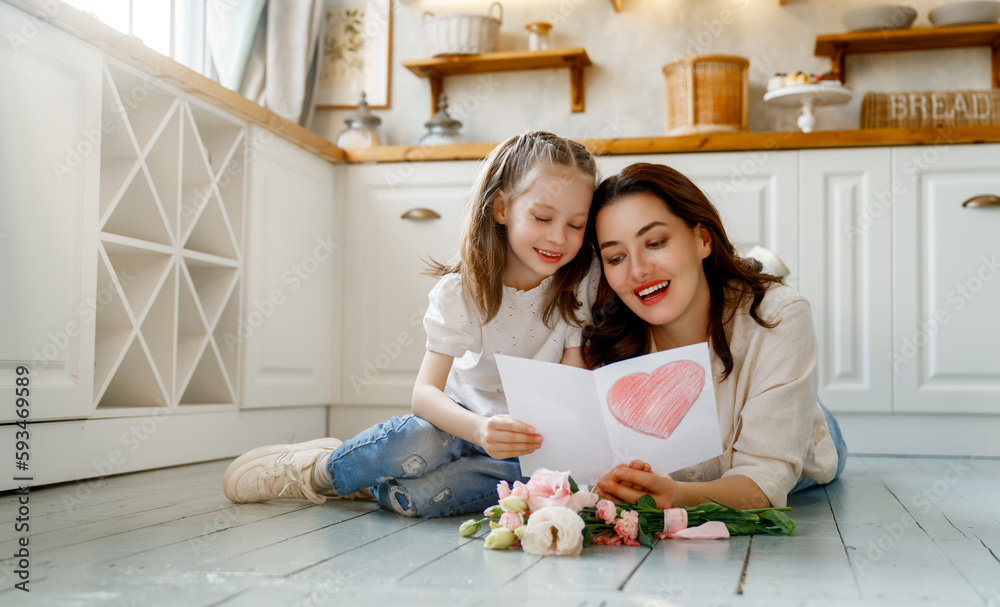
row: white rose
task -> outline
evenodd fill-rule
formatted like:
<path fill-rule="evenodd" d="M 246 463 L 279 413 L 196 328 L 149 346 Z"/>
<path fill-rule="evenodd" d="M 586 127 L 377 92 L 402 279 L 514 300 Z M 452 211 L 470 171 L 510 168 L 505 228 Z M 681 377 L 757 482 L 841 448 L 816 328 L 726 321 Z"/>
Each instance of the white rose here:
<path fill-rule="evenodd" d="M 580 516 L 570 508 L 562 506 L 551 506 L 542 508 L 532 513 L 529 518 L 522 540 L 522 547 L 528 553 L 540 555 L 576 555 L 582 551 L 584 522 Z"/>

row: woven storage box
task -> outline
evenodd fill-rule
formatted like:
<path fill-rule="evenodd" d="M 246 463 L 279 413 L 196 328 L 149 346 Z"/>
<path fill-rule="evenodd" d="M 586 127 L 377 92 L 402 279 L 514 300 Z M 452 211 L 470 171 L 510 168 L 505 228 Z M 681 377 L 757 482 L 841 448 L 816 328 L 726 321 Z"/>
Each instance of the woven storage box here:
<path fill-rule="evenodd" d="M 499 31 L 502 20 L 502 7 L 499 2 L 494 2 L 490 7 L 487 15 L 456 14 L 435 15 L 429 11 L 424 13 L 423 26 L 427 51 L 430 56 L 477 54 L 496 51 L 498 47 Z M 499 15 L 493 18 L 494 7 Z"/>
<path fill-rule="evenodd" d="M 663 69 L 666 80 L 666 135 L 678 135 L 714 132 L 747 132 L 748 81 L 747 77 L 749 61 L 742 57 L 727 55 L 688 55 L 666 64 Z"/>
<path fill-rule="evenodd" d="M 1000 89 L 983 90 L 902 92 L 894 93 L 865 93 L 861 107 L 861 128 L 872 128 L 1000 125 Z"/>

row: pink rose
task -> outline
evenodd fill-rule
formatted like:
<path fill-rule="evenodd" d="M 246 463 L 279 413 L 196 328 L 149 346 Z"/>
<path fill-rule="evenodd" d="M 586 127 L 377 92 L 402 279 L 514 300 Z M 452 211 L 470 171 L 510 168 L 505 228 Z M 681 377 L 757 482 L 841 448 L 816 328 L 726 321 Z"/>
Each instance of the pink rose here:
<path fill-rule="evenodd" d="M 614 524 L 614 530 L 625 543 L 630 545 L 628 540 L 635 540 L 638 534 L 639 522 L 638 512 L 629 510 L 625 510 L 621 514 Z"/>
<path fill-rule="evenodd" d="M 508 529 L 514 531 L 522 525 L 524 524 L 523 515 L 521 512 L 505 512 L 499 520 L 499 525 Z"/>
<path fill-rule="evenodd" d="M 575 493 L 571 492 L 569 480 L 569 472 L 556 472 L 543 468 L 539 468 L 531 476 L 526 486 L 529 493 L 527 500 L 530 511 L 535 511 L 545 507 L 554 506 L 567 507 L 578 513 L 585 507 L 593 507 L 599 499 L 597 495 L 589 492 L 579 491 Z"/>
<path fill-rule="evenodd" d="M 507 497 L 511 492 L 509 484 L 506 480 L 502 480 L 497 486 L 498 499 L 501 500 Z"/>
<path fill-rule="evenodd" d="M 553 506 L 534 511 L 529 518 L 523 534 L 522 545 L 525 552 L 538 555 L 576 555 L 581 552 L 583 543 L 583 531 L 585 524 L 581 517 L 575 512 L 567 507 Z"/>
<path fill-rule="evenodd" d="M 603 499 L 597 502 L 596 507 L 596 512 L 597 516 L 609 524 L 613 523 L 615 521 L 617 514 L 616 508 L 613 502 L 609 500 Z"/>

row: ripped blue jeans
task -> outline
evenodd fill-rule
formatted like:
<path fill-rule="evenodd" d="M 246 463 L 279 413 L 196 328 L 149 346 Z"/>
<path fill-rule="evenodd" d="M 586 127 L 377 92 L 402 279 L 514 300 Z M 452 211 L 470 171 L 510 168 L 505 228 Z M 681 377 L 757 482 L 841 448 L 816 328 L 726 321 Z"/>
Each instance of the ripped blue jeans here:
<path fill-rule="evenodd" d="M 406 516 L 431 518 L 482 511 L 497 502 L 496 486 L 500 480 L 523 480 L 517 458 L 498 460 L 489 457 L 481 447 L 440 430 L 428 422 L 411 414 L 372 426 L 348 441 L 330 455 L 327 465 L 335 493 L 345 495 L 370 487 L 380 504 Z"/>

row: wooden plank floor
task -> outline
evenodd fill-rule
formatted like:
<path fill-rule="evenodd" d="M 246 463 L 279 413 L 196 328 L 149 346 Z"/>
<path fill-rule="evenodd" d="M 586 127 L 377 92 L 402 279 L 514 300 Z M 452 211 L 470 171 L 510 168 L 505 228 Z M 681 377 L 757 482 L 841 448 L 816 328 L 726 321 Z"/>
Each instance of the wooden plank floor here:
<path fill-rule="evenodd" d="M 36 489 L 30 493 L 30 594 L 15 589 L 17 495 L 0 495 L 0 605 L 229 606 L 300 606 L 372 604 L 508 606 L 512 604 L 666 607 L 670 605 L 824 606 L 969 605 L 1000 607 L 1000 460 L 851 457 L 840 481 L 793 496 L 790 501 L 798 527 L 793 537 L 739 537 L 728 540 L 660 542 L 655 548 L 593 547 L 577 558 L 537 557 L 518 551 L 485 551 L 480 540 L 461 539 L 456 530 L 463 517 L 433 520 L 406 519 L 368 502 L 337 501 L 318 507 L 302 500 L 236 505 L 223 498 L 220 482 L 228 460 Z"/>

